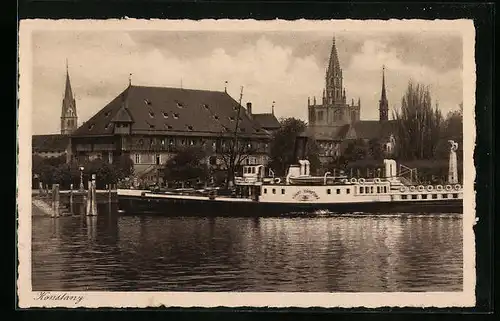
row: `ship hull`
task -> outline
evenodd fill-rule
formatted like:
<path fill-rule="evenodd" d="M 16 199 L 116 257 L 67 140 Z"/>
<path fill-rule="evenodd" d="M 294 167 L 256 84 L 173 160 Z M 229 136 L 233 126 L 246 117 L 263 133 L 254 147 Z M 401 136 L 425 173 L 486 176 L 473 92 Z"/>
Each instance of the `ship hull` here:
<path fill-rule="evenodd" d="M 297 215 L 305 215 L 313 213 L 323 212 L 340 215 L 356 213 L 379 214 L 403 213 L 426 214 L 463 214 L 463 199 L 412 201 L 366 202 L 332 203 L 316 203 L 308 202 L 280 203 L 251 201 L 246 199 L 218 199 L 183 197 L 172 198 L 158 197 L 149 196 L 119 196 L 119 208 L 124 215 L 139 215 L 150 214 L 172 216 L 253 216 L 257 217 L 268 216 Z"/>

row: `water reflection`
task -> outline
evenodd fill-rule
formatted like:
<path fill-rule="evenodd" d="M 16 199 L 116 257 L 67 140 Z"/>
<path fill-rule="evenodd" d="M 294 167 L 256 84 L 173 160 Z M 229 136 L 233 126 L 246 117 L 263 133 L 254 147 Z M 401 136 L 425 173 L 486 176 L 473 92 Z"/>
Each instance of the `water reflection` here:
<path fill-rule="evenodd" d="M 33 218 L 33 290 L 182 291 L 312 291 L 318 292 L 407 291 L 460 291 L 462 287 L 462 221 L 460 216 L 386 216 L 299 218 L 221 218 L 118 216 L 108 209 L 95 217 Z"/>

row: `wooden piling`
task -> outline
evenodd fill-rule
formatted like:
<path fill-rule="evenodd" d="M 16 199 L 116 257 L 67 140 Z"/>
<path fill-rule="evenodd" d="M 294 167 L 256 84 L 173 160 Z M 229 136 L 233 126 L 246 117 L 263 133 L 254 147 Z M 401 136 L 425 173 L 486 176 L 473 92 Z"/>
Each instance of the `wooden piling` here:
<path fill-rule="evenodd" d="M 52 193 L 52 206 L 53 210 L 52 217 L 59 217 L 59 211 L 60 199 L 59 188 L 59 184 L 53 184 Z"/>
<path fill-rule="evenodd" d="M 87 216 L 91 215 L 91 189 L 92 183 L 90 179 L 88 182 L 87 198 L 86 205 L 86 214 Z"/>
<path fill-rule="evenodd" d="M 96 182 L 94 179 L 92 182 L 92 188 L 91 195 L 92 201 L 91 199 L 92 207 L 92 214 L 90 215 L 97 215 L 97 209 L 96 192 Z"/>
<path fill-rule="evenodd" d="M 69 202 L 70 208 L 70 212 L 72 216 L 74 214 L 74 210 L 73 195 L 73 184 L 70 184 Z"/>

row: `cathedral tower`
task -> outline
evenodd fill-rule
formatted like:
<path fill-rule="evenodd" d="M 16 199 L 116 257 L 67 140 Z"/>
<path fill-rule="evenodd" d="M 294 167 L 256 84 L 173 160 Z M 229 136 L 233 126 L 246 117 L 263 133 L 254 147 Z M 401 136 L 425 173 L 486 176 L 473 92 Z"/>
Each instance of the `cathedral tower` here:
<path fill-rule="evenodd" d="M 64 97 L 62 102 L 61 121 L 61 134 L 65 135 L 70 134 L 77 128 L 77 120 L 76 103 L 72 91 L 69 74 L 68 68 L 68 64 L 66 61 L 66 80 Z"/>
<path fill-rule="evenodd" d="M 387 121 L 388 119 L 388 101 L 386 96 L 385 79 L 385 66 L 383 66 L 382 81 L 382 86 L 381 97 L 379 101 L 379 120 L 382 121 Z"/>

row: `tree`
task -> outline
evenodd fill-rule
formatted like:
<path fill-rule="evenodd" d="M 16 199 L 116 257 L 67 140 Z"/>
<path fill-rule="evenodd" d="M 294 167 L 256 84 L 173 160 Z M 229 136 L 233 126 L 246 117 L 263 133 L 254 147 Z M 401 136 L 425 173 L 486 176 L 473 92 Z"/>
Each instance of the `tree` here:
<path fill-rule="evenodd" d="M 116 168 L 117 172 L 117 178 L 120 180 L 132 176 L 134 172 L 134 164 L 131 158 L 127 155 L 121 155 L 116 159 L 114 164 Z"/>
<path fill-rule="evenodd" d="M 188 148 L 182 149 L 172 158 L 166 162 L 164 170 L 164 177 L 165 181 L 179 181 L 183 182 L 195 179 L 206 179 L 208 172 L 207 165 L 202 163 L 206 156 L 202 149 L 193 147 Z"/>
<path fill-rule="evenodd" d="M 273 135 L 270 151 L 270 165 L 277 175 L 285 175 L 286 172 L 289 166 L 297 162 L 295 151 L 295 142 L 298 135 L 304 132 L 307 126 L 306 123 L 301 120 L 294 118 L 288 118 L 280 120 L 281 126 Z M 319 166 L 319 162 L 318 153 L 319 149 L 314 139 L 308 137 L 307 142 L 306 155 L 311 164 L 311 171 L 315 171 Z"/>
<path fill-rule="evenodd" d="M 227 183 L 234 180 L 235 172 L 238 167 L 251 155 L 256 153 L 257 149 L 254 144 L 252 144 L 250 140 L 244 139 L 233 139 L 235 138 L 228 139 L 221 136 L 218 138 L 219 146 L 219 154 L 224 165 L 227 170 Z"/>
<path fill-rule="evenodd" d="M 374 139 L 370 139 L 368 143 L 368 149 L 370 157 L 375 160 L 379 160 L 383 158 L 382 144 L 378 138 L 372 138 Z"/>
<path fill-rule="evenodd" d="M 420 84 L 414 84 L 410 81 L 405 94 L 402 98 L 401 111 L 394 111 L 395 127 L 397 143 L 398 158 L 408 160 L 415 159 L 429 159 L 433 157 L 434 150 L 440 135 L 440 128 L 443 120 L 440 112 L 437 107 L 433 110 L 429 88 Z"/>
<path fill-rule="evenodd" d="M 354 162 L 360 160 L 365 159 L 369 153 L 369 147 L 367 143 L 362 139 L 356 139 L 356 140 L 349 142 L 343 154 L 344 158 L 346 162 Z"/>

